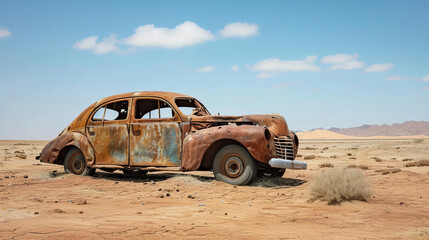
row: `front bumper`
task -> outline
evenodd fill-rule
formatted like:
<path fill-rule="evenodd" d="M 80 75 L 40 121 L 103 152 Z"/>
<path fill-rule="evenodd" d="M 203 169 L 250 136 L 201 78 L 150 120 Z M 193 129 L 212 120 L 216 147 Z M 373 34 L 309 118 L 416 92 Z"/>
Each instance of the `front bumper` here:
<path fill-rule="evenodd" d="M 268 162 L 271 167 L 275 168 L 294 169 L 299 170 L 303 170 L 307 169 L 307 163 L 302 161 L 296 160 L 291 160 L 274 158 Z"/>

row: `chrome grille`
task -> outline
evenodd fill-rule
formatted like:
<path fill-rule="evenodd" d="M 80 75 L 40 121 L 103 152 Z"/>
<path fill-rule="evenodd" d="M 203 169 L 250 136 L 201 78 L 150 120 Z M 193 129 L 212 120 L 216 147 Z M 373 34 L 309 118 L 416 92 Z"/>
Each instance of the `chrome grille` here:
<path fill-rule="evenodd" d="M 274 138 L 274 141 L 276 149 L 277 158 L 293 160 L 294 159 L 293 142 L 291 138 L 287 136 L 281 136 L 277 138 Z"/>

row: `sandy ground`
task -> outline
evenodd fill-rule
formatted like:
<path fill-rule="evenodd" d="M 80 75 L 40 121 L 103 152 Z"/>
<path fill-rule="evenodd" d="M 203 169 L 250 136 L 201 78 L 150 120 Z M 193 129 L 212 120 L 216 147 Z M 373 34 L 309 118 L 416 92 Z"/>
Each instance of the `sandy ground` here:
<path fill-rule="evenodd" d="M 115 239 L 132 237 L 154 239 L 215 239 L 410 239 L 429 239 L 429 167 L 404 167 L 404 158 L 410 158 L 414 160 L 429 159 L 429 141 L 399 140 L 349 140 L 305 140 L 301 142 L 299 159 L 309 155 L 315 155 L 315 159 L 307 160 L 310 169 L 303 171 L 287 171 L 283 178 L 272 180 L 261 180 L 251 186 L 236 187 L 213 180 L 212 172 L 191 172 L 186 175 L 180 172 L 160 173 L 151 173 L 145 178 L 128 178 L 119 172 L 110 173 L 98 171 L 96 177 L 88 177 L 63 174 L 62 166 L 38 163 L 34 158 L 46 143 L 42 141 L 0 141 L 0 239 Z M 375 195 L 368 202 L 354 201 L 332 206 L 322 202 L 310 202 L 309 185 L 314 177 L 325 169 L 318 168 L 320 163 L 331 163 L 335 165 L 363 164 L 370 168 L 364 171 L 371 182 Z M 399 167 L 400 172 L 384 175 L 376 170 Z M 19 158 L 18 151 L 23 151 L 27 159 Z"/>

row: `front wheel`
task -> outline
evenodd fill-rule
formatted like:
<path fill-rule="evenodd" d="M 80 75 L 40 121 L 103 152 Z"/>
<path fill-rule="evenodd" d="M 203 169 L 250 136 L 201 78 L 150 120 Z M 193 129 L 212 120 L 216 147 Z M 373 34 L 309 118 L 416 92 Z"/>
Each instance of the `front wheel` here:
<path fill-rule="evenodd" d="M 257 166 L 253 158 L 246 149 L 240 146 L 236 145 L 227 145 L 219 150 L 215 156 L 213 163 L 213 169 L 214 175 L 216 179 L 233 185 L 245 185 L 249 184 L 254 181 L 257 176 Z"/>
<path fill-rule="evenodd" d="M 72 173 L 78 175 L 89 176 L 94 175 L 95 171 L 95 169 L 90 168 L 87 166 L 85 158 L 82 152 L 77 148 L 71 148 L 67 153 L 65 157 L 64 165 L 64 169 L 66 173 Z"/>

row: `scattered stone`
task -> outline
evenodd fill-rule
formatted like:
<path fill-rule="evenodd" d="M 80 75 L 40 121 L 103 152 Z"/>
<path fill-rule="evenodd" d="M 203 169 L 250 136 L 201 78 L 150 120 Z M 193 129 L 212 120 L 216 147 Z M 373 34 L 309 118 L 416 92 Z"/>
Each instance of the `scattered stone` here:
<path fill-rule="evenodd" d="M 338 158 L 340 157 L 336 155 L 332 155 L 332 156 L 329 157 L 331 158 Z"/>
<path fill-rule="evenodd" d="M 166 196 L 169 197 L 170 195 L 170 193 L 167 193 Z"/>
<path fill-rule="evenodd" d="M 137 212 L 138 215 L 142 214 L 142 212 Z"/>
<path fill-rule="evenodd" d="M 176 188 L 176 192 L 179 192 L 181 190 L 177 189 Z"/>
<path fill-rule="evenodd" d="M 352 153 L 347 153 L 347 156 L 352 156 Z"/>
<path fill-rule="evenodd" d="M 188 195 L 188 198 L 194 199 L 195 198 L 191 195 Z"/>
<path fill-rule="evenodd" d="M 348 159 L 356 160 L 356 157 L 351 157 Z"/>
<path fill-rule="evenodd" d="M 302 157 L 302 155 L 301 154 L 297 154 L 296 157 Z"/>
<path fill-rule="evenodd" d="M 73 200 L 66 200 L 66 202 L 70 202 L 73 203 L 75 201 Z"/>
<path fill-rule="evenodd" d="M 87 201 L 85 200 L 79 200 L 78 205 L 83 205 L 87 204 Z"/>
<path fill-rule="evenodd" d="M 384 169 L 374 171 L 376 172 L 381 172 L 383 175 L 392 174 L 396 173 L 401 171 L 401 169 L 397 168 L 392 168 L 390 169 Z"/>
<path fill-rule="evenodd" d="M 24 175 L 24 178 L 27 179 L 29 177 L 26 175 Z"/>
<path fill-rule="evenodd" d="M 308 147 L 304 147 L 306 148 L 302 148 L 302 150 L 315 150 L 318 148 Z"/>
<path fill-rule="evenodd" d="M 227 215 L 229 214 L 225 212 L 225 215 Z"/>
<path fill-rule="evenodd" d="M 164 198 L 164 195 L 162 193 L 158 193 L 156 196 L 156 198 Z"/>
<path fill-rule="evenodd" d="M 145 203 L 141 203 L 141 205 L 145 205 Z"/>
<path fill-rule="evenodd" d="M 79 214 L 83 214 L 85 212 L 81 211 L 80 210 Z"/>
<path fill-rule="evenodd" d="M 158 191 L 162 191 L 161 187 L 160 189 L 159 187 Z"/>
<path fill-rule="evenodd" d="M 328 150 L 330 148 L 328 147 L 324 147 L 323 150 L 324 151 Z"/>
<path fill-rule="evenodd" d="M 305 156 L 304 159 L 307 160 L 311 159 L 315 159 L 316 156 L 314 155 L 307 155 L 309 156 Z"/>
<path fill-rule="evenodd" d="M 8 177 L 10 176 L 5 176 L 6 179 L 10 178 Z"/>
<path fill-rule="evenodd" d="M 401 201 L 400 204 L 400 205 L 404 205 L 405 203 Z"/>
<path fill-rule="evenodd" d="M 26 159 L 27 155 L 23 152 L 16 151 L 14 152 L 16 157 L 23 159 Z"/>
<path fill-rule="evenodd" d="M 200 204 L 197 206 L 205 206 L 205 204 Z"/>
<path fill-rule="evenodd" d="M 66 212 L 60 209 L 57 208 L 52 211 L 55 213 L 64 213 Z"/>
<path fill-rule="evenodd" d="M 116 182 L 113 184 L 118 184 L 120 182 Z"/>
<path fill-rule="evenodd" d="M 413 161 L 415 159 L 411 158 L 406 158 L 402 159 L 402 161 Z"/>
<path fill-rule="evenodd" d="M 40 213 L 36 211 L 35 213 L 34 211 L 34 215 L 38 215 Z"/>

